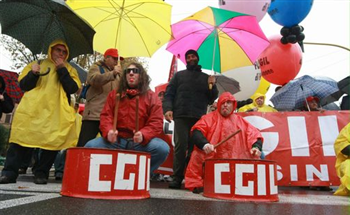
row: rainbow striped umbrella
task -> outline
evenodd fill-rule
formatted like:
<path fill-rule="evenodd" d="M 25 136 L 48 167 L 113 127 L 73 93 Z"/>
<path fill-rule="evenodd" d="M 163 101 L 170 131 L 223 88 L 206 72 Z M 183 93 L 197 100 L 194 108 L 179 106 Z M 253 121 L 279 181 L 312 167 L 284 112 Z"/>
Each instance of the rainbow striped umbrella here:
<path fill-rule="evenodd" d="M 219 73 L 235 68 L 252 65 L 264 49 L 268 47 L 269 42 L 260 27 L 255 16 L 240 13 L 211 7 L 207 7 L 202 10 L 172 25 L 172 30 L 174 39 L 168 43 L 167 50 L 177 56 L 179 55 L 181 60 L 186 64 L 185 55 L 186 51 L 190 49 L 197 50 L 200 58 L 200 64 L 205 69 L 213 70 Z"/>

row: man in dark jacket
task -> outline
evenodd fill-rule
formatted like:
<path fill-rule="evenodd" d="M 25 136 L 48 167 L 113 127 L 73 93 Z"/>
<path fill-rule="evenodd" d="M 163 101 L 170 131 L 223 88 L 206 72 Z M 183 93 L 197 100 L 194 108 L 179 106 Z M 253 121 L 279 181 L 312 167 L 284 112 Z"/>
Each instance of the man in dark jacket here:
<path fill-rule="evenodd" d="M 173 170 L 173 180 L 169 184 L 169 188 L 180 189 L 184 177 L 185 167 L 194 146 L 189 141 L 191 127 L 199 120 L 202 115 L 206 114 L 207 108 L 208 105 L 213 103 L 218 96 L 218 91 L 215 85 L 215 77 L 207 75 L 201 71 L 201 66 L 198 65 L 199 59 L 198 53 L 193 50 L 188 50 L 185 55 L 187 65 L 187 69 L 176 73 L 169 83 L 167 87 L 163 102 L 163 112 L 167 121 L 174 120 L 175 124 L 174 134 L 175 146 Z M 210 84 L 212 88 L 209 87 Z"/>
<path fill-rule="evenodd" d="M 2 116 L 2 113 L 11 113 L 14 107 L 14 104 L 11 98 L 7 95 L 5 91 L 6 87 L 4 79 L 0 75 L 0 120 Z"/>

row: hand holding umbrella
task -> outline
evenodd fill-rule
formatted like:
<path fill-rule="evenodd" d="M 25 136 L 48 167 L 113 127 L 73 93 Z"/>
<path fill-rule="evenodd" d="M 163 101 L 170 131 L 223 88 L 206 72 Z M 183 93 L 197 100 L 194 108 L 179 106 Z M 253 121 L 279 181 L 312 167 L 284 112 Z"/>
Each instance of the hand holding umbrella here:
<path fill-rule="evenodd" d="M 114 111 L 113 125 L 113 129 L 108 132 L 107 136 L 107 140 L 111 143 L 115 143 L 117 140 L 118 132 L 117 127 L 118 111 L 119 103 L 120 99 L 120 95 L 118 92 L 116 95 L 116 101 Z"/>
<path fill-rule="evenodd" d="M 36 63 L 34 63 L 31 67 L 32 72 L 36 75 L 39 75 L 40 73 L 40 65 Z"/>
<path fill-rule="evenodd" d="M 213 85 L 216 83 L 216 79 L 215 76 L 209 76 L 208 79 L 209 89 L 211 90 Z"/>

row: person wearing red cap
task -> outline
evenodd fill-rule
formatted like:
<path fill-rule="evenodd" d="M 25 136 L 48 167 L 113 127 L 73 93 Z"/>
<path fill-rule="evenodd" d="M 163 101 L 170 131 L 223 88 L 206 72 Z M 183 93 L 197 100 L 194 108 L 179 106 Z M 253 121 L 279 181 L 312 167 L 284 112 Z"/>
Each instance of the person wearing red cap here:
<path fill-rule="evenodd" d="M 191 128 L 191 140 L 195 145 L 192 155 L 185 174 L 185 187 L 191 190 L 195 193 L 200 193 L 203 187 L 202 170 L 203 162 L 207 159 L 260 159 L 262 148 L 263 138 L 258 129 L 257 129 L 239 115 L 233 113 L 236 108 L 237 102 L 234 96 L 228 92 L 223 92 L 219 98 L 217 108 L 218 109 L 205 115 Z M 221 145 L 216 148 L 213 147 L 231 134 L 238 130 L 239 128 L 241 132 L 229 139 Z"/>
<path fill-rule="evenodd" d="M 310 96 L 308 98 L 307 96 L 305 103 L 304 101 L 304 105 L 303 110 L 306 111 L 319 111 L 324 112 L 324 110 L 323 109 L 319 107 L 319 99 L 318 97 Z"/>
<path fill-rule="evenodd" d="M 121 66 L 117 64 L 119 60 L 124 60 L 124 58 L 119 56 L 118 50 L 114 48 L 110 48 L 105 51 L 104 55 L 104 59 L 95 63 L 90 67 L 87 78 L 87 82 L 90 86 L 88 90 L 86 95 L 86 99 L 85 108 L 83 114 L 83 118 L 81 130 L 79 137 L 78 144 L 79 147 L 83 147 L 90 140 L 95 138 L 99 132 L 101 134 L 99 129 L 100 123 L 100 114 L 103 108 L 109 93 L 110 92 L 118 87 L 119 80 L 122 70 Z"/>

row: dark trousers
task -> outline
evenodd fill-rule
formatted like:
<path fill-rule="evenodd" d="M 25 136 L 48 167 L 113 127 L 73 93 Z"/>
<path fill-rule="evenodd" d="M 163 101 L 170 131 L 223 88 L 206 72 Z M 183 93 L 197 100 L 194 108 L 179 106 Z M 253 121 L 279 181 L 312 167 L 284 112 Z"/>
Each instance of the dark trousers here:
<path fill-rule="evenodd" d="M 63 175 L 64 170 L 66 155 L 66 151 L 68 150 L 61 150 L 57 155 L 55 160 L 54 163 L 55 171 L 55 175 L 59 173 L 62 173 Z"/>
<path fill-rule="evenodd" d="M 101 134 L 99 127 L 100 123 L 100 121 L 84 120 L 83 119 L 82 124 L 81 131 L 79 137 L 78 143 L 77 146 L 80 147 L 84 147 L 88 141 L 92 140 L 92 139 L 96 138 L 97 134 L 99 133 Z"/>
<path fill-rule="evenodd" d="M 1 175 L 3 175 L 7 176 L 11 179 L 17 179 L 18 175 L 18 170 L 20 167 L 24 157 L 29 153 L 28 151 L 32 152 L 33 148 L 24 147 L 20 145 L 13 143 L 11 143 L 9 149 L 8 149 L 4 168 L 3 169 Z M 39 159 L 35 164 L 35 169 L 34 173 L 35 177 L 48 178 L 50 169 L 51 168 L 53 164 L 58 151 L 53 151 L 42 149 L 41 154 Z"/>
<path fill-rule="evenodd" d="M 175 148 L 174 152 L 173 171 L 174 171 L 173 176 L 175 180 L 179 181 L 179 182 L 183 180 L 187 164 L 189 161 L 191 153 L 193 149 L 193 143 L 190 142 L 190 131 L 192 127 L 198 120 L 199 119 L 193 118 L 176 118 L 178 119 L 174 119 L 175 124 L 174 133 Z"/>
<path fill-rule="evenodd" d="M 27 170 L 28 168 L 28 167 L 32 166 L 33 162 L 34 154 L 35 152 L 34 151 L 36 150 L 32 149 L 34 150 L 28 150 L 24 156 L 22 157 L 22 161 L 20 167 L 22 169 Z"/>

